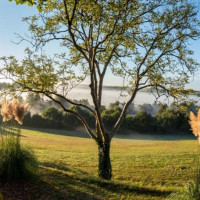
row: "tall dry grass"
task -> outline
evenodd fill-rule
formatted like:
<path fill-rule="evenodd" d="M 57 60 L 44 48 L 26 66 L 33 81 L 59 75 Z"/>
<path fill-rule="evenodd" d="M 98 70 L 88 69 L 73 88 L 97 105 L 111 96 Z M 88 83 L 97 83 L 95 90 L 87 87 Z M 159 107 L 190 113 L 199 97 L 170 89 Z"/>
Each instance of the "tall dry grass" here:
<path fill-rule="evenodd" d="M 189 122 L 193 133 L 197 138 L 198 140 L 198 147 L 197 164 L 197 170 L 195 176 L 195 180 L 194 180 L 190 182 L 179 192 L 171 195 L 169 199 L 174 200 L 200 200 L 200 109 L 197 114 L 196 116 L 193 112 L 190 112 Z"/>
<path fill-rule="evenodd" d="M 3 122 L 1 125 L 1 131 L 0 154 L 0 182 L 9 182 L 23 180 L 29 180 L 32 178 L 36 177 L 38 170 L 38 163 L 33 151 L 29 148 L 21 146 L 20 140 L 21 126 L 22 125 L 24 116 L 28 108 L 28 104 L 24 105 L 19 103 L 18 99 L 14 99 L 11 101 L 4 99 L 1 108 L 1 114 L 3 117 Z"/>
<path fill-rule="evenodd" d="M 6 122 L 12 119 L 15 119 L 18 123 L 22 125 L 24 116 L 25 116 L 26 112 L 28 109 L 29 105 L 28 104 L 22 105 L 24 104 L 20 104 L 18 99 L 13 99 L 13 100 L 9 102 L 8 100 L 4 99 L 2 105 L 1 110 L 1 114 L 3 118 L 3 122 Z"/>
<path fill-rule="evenodd" d="M 189 122 L 193 133 L 197 138 L 200 144 L 200 109 L 197 114 L 197 116 L 192 112 L 190 112 L 190 120 Z"/>

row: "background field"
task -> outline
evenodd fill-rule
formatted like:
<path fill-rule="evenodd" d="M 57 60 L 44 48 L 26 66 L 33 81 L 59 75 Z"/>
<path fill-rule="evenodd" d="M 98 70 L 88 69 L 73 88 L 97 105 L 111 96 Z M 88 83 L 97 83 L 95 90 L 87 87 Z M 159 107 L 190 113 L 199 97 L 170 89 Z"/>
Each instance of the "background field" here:
<path fill-rule="evenodd" d="M 196 165 L 197 141 L 192 139 L 167 137 L 155 136 L 154 138 L 142 136 L 141 139 L 128 139 L 116 138 L 112 141 L 111 152 L 111 156 L 113 171 L 113 177 L 112 181 L 103 181 L 99 179 L 97 174 L 98 166 L 97 147 L 93 140 L 87 138 L 75 137 L 72 135 L 81 136 L 81 132 L 71 132 L 53 131 L 44 132 L 24 129 L 22 132 L 22 144 L 27 145 L 33 148 L 37 156 L 40 163 L 40 179 L 31 184 L 20 184 L 0 185 L 0 190 L 7 199 L 49 199 L 53 200 L 60 199 L 68 199 L 91 200 L 95 199 L 104 200 L 109 200 L 128 199 L 132 200 L 161 199 L 166 199 L 171 192 L 177 191 L 186 185 L 188 181 L 194 179 Z"/>

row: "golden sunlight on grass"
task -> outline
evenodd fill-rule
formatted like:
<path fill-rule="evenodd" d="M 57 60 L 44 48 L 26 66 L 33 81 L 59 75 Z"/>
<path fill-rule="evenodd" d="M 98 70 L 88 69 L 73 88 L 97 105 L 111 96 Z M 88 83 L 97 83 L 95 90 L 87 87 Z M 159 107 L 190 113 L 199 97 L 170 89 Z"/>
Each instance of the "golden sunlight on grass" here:
<path fill-rule="evenodd" d="M 190 180 L 194 179 L 197 147 L 195 148 L 195 141 L 182 139 L 172 140 L 162 140 L 161 136 L 159 140 L 119 139 L 114 139 L 111 148 L 111 157 L 113 169 L 113 179 L 110 181 L 104 181 L 98 178 L 97 170 L 98 166 L 97 148 L 93 140 L 86 138 L 67 136 L 45 132 L 29 130 L 22 130 L 22 144 L 33 147 L 40 163 L 41 180 L 33 186 L 29 186 L 33 192 L 36 187 L 37 195 L 30 191 L 31 195 L 31 199 L 36 199 L 46 191 L 47 196 L 42 199 L 78 199 L 85 200 L 96 199 L 105 200 L 132 199 L 136 200 L 157 199 L 166 199 L 170 193 L 178 191 Z M 76 135 L 76 132 L 69 132 L 70 135 Z"/>

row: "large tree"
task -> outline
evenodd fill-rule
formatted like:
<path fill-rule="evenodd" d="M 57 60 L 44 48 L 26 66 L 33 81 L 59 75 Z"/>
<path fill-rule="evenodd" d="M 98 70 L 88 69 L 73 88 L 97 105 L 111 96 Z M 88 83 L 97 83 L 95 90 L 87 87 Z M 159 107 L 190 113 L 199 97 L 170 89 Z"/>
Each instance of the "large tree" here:
<path fill-rule="evenodd" d="M 154 94 L 161 95 L 169 95 L 176 97 L 181 94 L 185 93 L 184 86 L 189 80 L 189 75 L 193 73 L 197 65 L 192 58 L 193 52 L 188 49 L 188 44 L 191 39 L 196 39 L 199 35 L 197 15 L 197 10 L 194 5 L 187 0 L 161 0 L 157 1 L 151 0 L 47 0 L 42 10 L 38 16 L 27 17 L 23 19 L 29 23 L 29 29 L 31 33 L 31 42 L 36 49 L 43 47 L 52 41 L 60 43 L 61 47 L 66 48 L 66 53 L 62 53 L 52 58 L 44 55 L 35 55 L 31 50 L 26 50 L 27 55 L 21 62 L 17 61 L 14 57 L 4 58 L 5 64 L 0 72 L 13 81 L 13 91 L 30 92 L 42 94 L 56 102 L 66 112 L 72 113 L 82 122 L 88 133 L 94 140 L 98 146 L 99 164 L 99 177 L 106 179 L 111 179 L 112 173 L 110 158 L 110 145 L 113 137 L 120 127 L 128 107 L 134 100 L 138 92 L 145 88 L 150 88 Z M 115 82 L 114 76 L 121 77 L 123 84 L 121 88 L 122 92 L 130 97 L 124 104 L 112 129 L 106 127 L 102 119 L 102 100 L 103 96 L 102 89 L 106 75 L 112 75 L 111 77 Z M 91 107 L 83 103 L 78 103 L 70 99 L 68 92 L 87 77 L 90 79 L 89 87 L 92 100 L 94 106 Z M 95 126 L 95 130 L 91 129 L 87 122 L 81 114 L 64 106 L 63 101 L 69 102 L 68 103 L 85 109 L 94 115 L 96 121 Z"/>

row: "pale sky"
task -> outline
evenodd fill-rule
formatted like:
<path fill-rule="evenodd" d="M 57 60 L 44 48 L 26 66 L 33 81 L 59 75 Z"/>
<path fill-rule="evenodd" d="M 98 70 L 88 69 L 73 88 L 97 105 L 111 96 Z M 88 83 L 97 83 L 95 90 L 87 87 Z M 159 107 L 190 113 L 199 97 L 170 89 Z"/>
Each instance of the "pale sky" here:
<path fill-rule="evenodd" d="M 26 23 L 22 22 L 22 17 L 24 17 L 32 15 L 38 11 L 36 9 L 32 7 L 28 7 L 27 5 L 17 5 L 13 2 L 9 2 L 8 0 L 0 0 L 0 57 L 4 56 L 8 56 L 12 55 L 19 59 L 22 59 L 24 55 L 24 50 L 29 44 L 25 42 L 18 44 L 13 43 L 12 41 L 17 42 L 18 40 L 16 35 L 14 34 L 16 33 L 21 35 L 28 34 L 28 27 Z M 195 51 L 195 53 L 194 57 L 199 63 L 200 61 L 200 39 L 199 41 L 191 42 L 191 49 Z M 192 78 L 192 81 L 188 87 L 198 90 L 200 90 L 200 70 L 198 75 L 196 77 Z M 55 44 L 48 46 L 48 52 L 46 53 L 50 54 L 55 51 L 55 50 L 59 52 L 60 50 L 58 45 L 56 48 Z M 117 78 L 115 81 L 109 79 L 108 77 L 105 82 L 105 85 L 113 85 L 113 82 L 118 82 Z"/>

